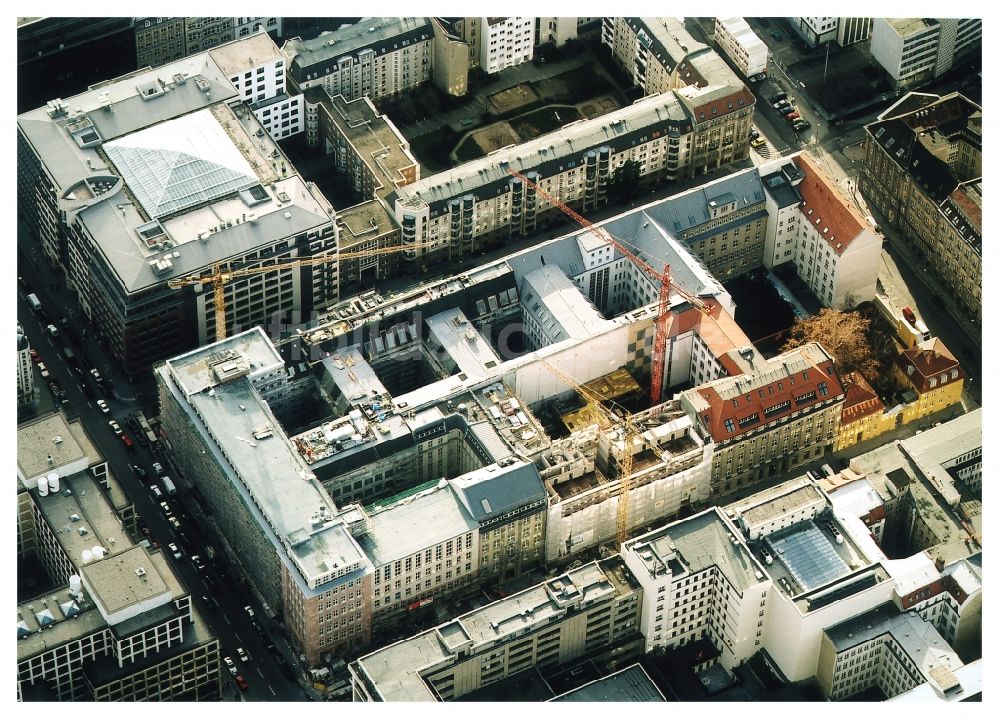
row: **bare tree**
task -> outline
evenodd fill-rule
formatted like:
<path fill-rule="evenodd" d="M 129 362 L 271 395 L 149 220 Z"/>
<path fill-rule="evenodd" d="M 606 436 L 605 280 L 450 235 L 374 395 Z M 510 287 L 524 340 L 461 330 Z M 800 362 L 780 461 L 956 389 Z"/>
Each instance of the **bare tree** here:
<path fill-rule="evenodd" d="M 880 359 L 873 350 L 870 335 L 871 319 L 856 311 L 849 312 L 823 309 L 819 314 L 810 318 L 796 321 L 782 350 L 790 350 L 809 342 L 819 342 L 833 358 L 838 371 L 857 371 L 870 382 L 880 377 Z"/>

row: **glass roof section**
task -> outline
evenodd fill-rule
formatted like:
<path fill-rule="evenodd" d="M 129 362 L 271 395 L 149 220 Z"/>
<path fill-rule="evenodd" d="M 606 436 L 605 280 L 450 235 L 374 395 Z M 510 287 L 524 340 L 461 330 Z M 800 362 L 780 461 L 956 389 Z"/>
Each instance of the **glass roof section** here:
<path fill-rule="evenodd" d="M 247 161 L 210 110 L 206 109 L 143 130 L 105 144 L 104 149 L 121 174 L 129 189 L 150 217 L 159 218 L 236 192 L 259 182 Z"/>
<path fill-rule="evenodd" d="M 806 591 L 819 587 L 849 573 L 850 569 L 840 556 L 830 540 L 812 520 L 792 527 L 788 532 L 771 535 L 767 540 L 774 552 L 774 557 L 784 564 L 796 582 Z"/>

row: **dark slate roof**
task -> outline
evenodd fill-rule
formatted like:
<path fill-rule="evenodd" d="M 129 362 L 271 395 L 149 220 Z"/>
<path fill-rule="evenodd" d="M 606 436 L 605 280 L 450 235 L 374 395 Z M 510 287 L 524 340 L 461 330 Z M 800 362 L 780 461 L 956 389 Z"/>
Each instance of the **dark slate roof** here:
<path fill-rule="evenodd" d="M 665 702 L 665 698 L 640 665 L 637 663 L 625 669 L 592 682 L 553 698 L 550 702 Z"/>
<path fill-rule="evenodd" d="M 772 198 L 777 205 L 779 209 L 797 205 L 801 202 L 801 198 L 797 190 L 789 181 L 785 173 L 780 170 L 761 177 L 765 192 Z"/>
<path fill-rule="evenodd" d="M 504 467 L 490 466 L 451 482 L 461 502 L 476 521 L 480 523 L 546 498 L 546 491 L 535 466 L 531 463 L 521 462 Z"/>

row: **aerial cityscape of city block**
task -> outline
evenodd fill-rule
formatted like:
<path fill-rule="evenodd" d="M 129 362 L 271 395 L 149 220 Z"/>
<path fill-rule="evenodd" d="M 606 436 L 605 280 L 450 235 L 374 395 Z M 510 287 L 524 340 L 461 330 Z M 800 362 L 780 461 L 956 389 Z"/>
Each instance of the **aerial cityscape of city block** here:
<path fill-rule="evenodd" d="M 982 18 L 842 17 L 17 17 L 17 701 L 450 702 L 982 701 Z"/>

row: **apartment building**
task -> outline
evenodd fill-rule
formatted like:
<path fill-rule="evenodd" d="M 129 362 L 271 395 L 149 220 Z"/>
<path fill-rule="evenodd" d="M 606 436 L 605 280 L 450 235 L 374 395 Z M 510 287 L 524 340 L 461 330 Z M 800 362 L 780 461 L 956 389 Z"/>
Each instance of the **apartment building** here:
<path fill-rule="evenodd" d="M 434 32 L 430 18 L 374 18 L 306 41 L 296 38 L 285 43 L 281 49 L 287 59 L 289 83 L 293 93 L 300 94 L 313 87 L 323 87 L 332 96 L 342 96 L 348 101 L 363 97 L 376 99 L 405 92 L 431 80 L 432 72 Z"/>
<path fill-rule="evenodd" d="M 31 350 L 30 344 L 19 323 L 17 327 L 17 403 L 18 409 L 33 404 L 35 400 L 34 383 L 34 369 L 32 359 L 30 354 Z"/>
<path fill-rule="evenodd" d="M 682 404 L 692 419 L 715 442 L 711 487 L 713 496 L 724 494 L 819 458 L 835 444 L 840 425 L 845 392 L 833 365 L 833 360 L 818 343 L 810 343 L 766 361 L 753 347 L 729 352 L 723 362 L 731 375 L 680 393 Z"/>
<path fill-rule="evenodd" d="M 871 51 L 873 59 L 883 67 L 898 87 L 912 87 L 925 84 L 941 76 L 957 64 L 980 52 L 982 40 L 982 18 L 875 18 L 871 29 Z"/>
<path fill-rule="evenodd" d="M 69 423 L 58 413 L 22 425 L 18 430 L 18 561 L 31 567 L 19 584 L 17 658 L 18 700 L 82 701 L 215 700 L 221 696 L 219 644 L 192 605 L 190 595 L 175 576 L 163 554 L 134 543 L 139 534 L 132 504 L 79 422 Z"/>
<path fill-rule="evenodd" d="M 231 103 L 241 97 L 211 54 L 204 53 L 107 83 L 66 101 L 58 100 L 18 117 L 18 199 L 27 227 L 38 237 L 44 258 L 75 296 L 85 317 L 128 372 L 138 372 L 179 350 L 209 341 L 215 336 L 214 299 L 208 284 L 171 290 L 169 281 L 209 270 L 215 263 L 245 265 L 265 260 L 292 259 L 336 252 L 336 233 L 332 209 L 317 188 L 300 177 L 248 107 Z M 292 269 L 234 280 L 225 287 L 229 328 L 267 322 L 277 314 L 309 311 L 337 297 L 337 267 L 331 263 L 310 269 Z M 241 42 L 258 43 L 262 35 Z"/>
<path fill-rule="evenodd" d="M 433 247 L 404 252 L 408 259 L 463 257 L 510 238 L 532 233 L 545 221 L 554 221 L 559 211 L 516 178 L 511 178 L 505 169 L 513 167 L 568 204 L 588 210 L 604 204 L 609 181 L 615 171 L 629 161 L 639 164 L 640 178 L 668 181 L 692 177 L 745 157 L 744 147 L 754 98 L 744 89 L 734 93 L 714 86 L 703 90 L 692 89 L 646 98 L 630 106 L 592 120 L 584 120 L 520 145 L 419 180 L 390 194 L 386 200 L 401 227 L 403 246 L 417 242 L 432 243 Z"/>
<path fill-rule="evenodd" d="M 510 67 L 514 67 L 532 59 L 535 43 L 535 17 L 484 17 L 479 19 L 479 26 L 481 30 L 479 67 L 488 74 L 496 73 Z"/>
<path fill-rule="evenodd" d="M 935 337 L 902 351 L 894 358 L 893 377 L 900 385 L 916 393 L 918 401 L 904 410 L 904 423 L 942 410 L 960 402 L 965 376 L 957 361 L 941 340 Z"/>
<path fill-rule="evenodd" d="M 364 656 L 349 665 L 355 701 L 404 702 L 450 701 L 469 694 L 534 666 L 542 669 L 565 663 L 582 656 L 597 657 L 613 654 L 623 660 L 641 650 L 641 638 L 637 629 L 643 590 L 618 555 L 604 560 L 589 563 L 459 617 L 437 627 Z"/>
<path fill-rule="evenodd" d="M 720 663 L 729 670 L 756 652 L 763 643 L 768 599 L 771 583 L 764 573 L 763 565 L 747 550 L 738 531 L 719 507 L 713 508 L 628 541 L 622 546 L 622 557 L 644 591 L 639 628 L 645 638 L 645 652 L 660 648 L 674 648 L 702 638 L 708 639 L 721 653 Z"/>
<path fill-rule="evenodd" d="M 209 51 L 222 72 L 226 74 L 242 100 L 248 104 L 265 130 L 273 139 L 278 140 L 300 133 L 305 129 L 304 101 L 302 95 L 289 95 L 286 86 L 285 58 L 268 34 L 259 30 L 239 42 L 226 44 Z"/>
<path fill-rule="evenodd" d="M 731 18 L 716 18 L 715 23 L 714 36 L 715 40 L 726 55 L 730 58 L 745 77 L 765 73 L 767 69 L 768 51 L 767 47 L 753 31 L 745 20 L 739 16 Z"/>
<path fill-rule="evenodd" d="M 869 203 L 885 215 L 889 224 L 927 260 L 928 268 L 949 291 L 962 311 L 967 312 L 980 322 L 982 317 L 982 109 L 957 93 L 941 97 L 910 93 L 866 127 L 864 172 L 859 178 L 858 187 Z"/>
<path fill-rule="evenodd" d="M 436 87 L 452 96 L 462 96 L 467 93 L 471 48 L 457 28 L 462 24 L 457 18 L 433 17 L 431 21 L 434 35 L 432 65 L 432 78 Z"/>

